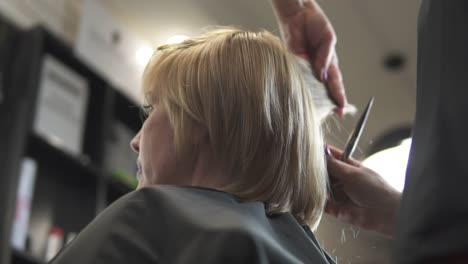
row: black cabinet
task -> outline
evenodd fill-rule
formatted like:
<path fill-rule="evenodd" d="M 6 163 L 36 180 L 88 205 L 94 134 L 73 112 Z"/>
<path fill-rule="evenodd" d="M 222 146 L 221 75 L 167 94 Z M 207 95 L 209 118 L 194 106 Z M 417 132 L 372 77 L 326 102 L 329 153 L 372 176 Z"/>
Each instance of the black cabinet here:
<path fill-rule="evenodd" d="M 34 253 L 12 249 L 9 243 L 16 205 L 16 193 L 21 164 L 23 157 L 29 157 L 36 161 L 37 167 L 33 194 L 30 206 L 30 216 L 28 230 L 28 245 L 38 253 L 44 250 L 49 228 L 53 226 L 59 227 L 65 233 L 77 233 L 93 219 L 101 210 L 133 188 L 112 175 L 112 171 L 105 167 L 106 155 L 112 155 L 106 148 L 106 142 L 112 133 L 114 123 L 118 122 L 127 128 L 132 133 L 136 133 L 140 127 L 142 122 L 139 116 L 139 107 L 120 92 L 112 87 L 109 82 L 94 72 L 75 56 L 72 49 L 41 27 L 35 28 L 26 32 L 20 32 L 6 22 L 1 22 L 0 27 L 0 175 L 0 264 L 15 263 L 44 263 L 43 259 Z M 88 90 L 81 150 L 80 154 L 70 153 L 34 131 L 33 126 L 39 94 L 42 62 L 46 56 L 52 57 L 86 80 Z"/>
<path fill-rule="evenodd" d="M 24 138 L 27 133 L 27 122 L 21 119 L 27 114 L 28 107 L 26 101 L 23 96 L 24 91 L 14 85 L 15 77 L 14 72 L 18 58 L 20 54 L 18 48 L 20 43 L 21 33 L 13 26 L 0 18 L 0 122 L 0 264 L 8 263 L 10 257 L 9 240 L 15 206 L 15 202 L 17 185 L 17 180 L 15 176 L 19 173 L 19 163 L 23 154 L 23 150 L 25 146 Z"/>

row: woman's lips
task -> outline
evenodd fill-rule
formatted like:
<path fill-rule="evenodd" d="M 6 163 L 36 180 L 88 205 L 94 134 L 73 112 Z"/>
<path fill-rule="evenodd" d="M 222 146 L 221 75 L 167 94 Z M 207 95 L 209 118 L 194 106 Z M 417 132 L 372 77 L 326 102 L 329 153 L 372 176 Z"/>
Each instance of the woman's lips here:
<path fill-rule="evenodd" d="M 137 161 L 137 170 L 136 175 L 137 179 L 139 179 L 141 175 L 141 165 L 139 161 Z"/>

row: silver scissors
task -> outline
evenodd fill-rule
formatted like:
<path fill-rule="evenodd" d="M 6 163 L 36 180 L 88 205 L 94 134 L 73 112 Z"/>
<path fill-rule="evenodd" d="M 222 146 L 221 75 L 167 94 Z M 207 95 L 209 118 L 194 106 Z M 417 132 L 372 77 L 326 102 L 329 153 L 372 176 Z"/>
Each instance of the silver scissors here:
<path fill-rule="evenodd" d="M 344 150 L 342 155 L 340 159 L 342 161 L 347 161 L 352 155 L 358 143 L 365 125 L 374 101 L 374 97 L 371 97 L 356 126 L 354 130 L 348 139 Z"/>

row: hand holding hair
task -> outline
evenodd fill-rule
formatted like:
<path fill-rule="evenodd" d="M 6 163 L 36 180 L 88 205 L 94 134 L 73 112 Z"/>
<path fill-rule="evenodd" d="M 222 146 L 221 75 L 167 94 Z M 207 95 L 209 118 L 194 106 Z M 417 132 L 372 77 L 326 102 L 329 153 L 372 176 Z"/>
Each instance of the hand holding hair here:
<path fill-rule="evenodd" d="M 329 20 L 318 4 L 312 0 L 272 0 L 275 11 L 283 39 L 293 53 L 307 60 L 311 65 L 319 80 L 326 84 L 330 98 L 334 101 L 337 106 L 335 112 L 342 117 L 344 108 L 347 103 L 342 76 L 338 63 L 338 58 L 335 49 L 337 39 L 333 28 Z"/>

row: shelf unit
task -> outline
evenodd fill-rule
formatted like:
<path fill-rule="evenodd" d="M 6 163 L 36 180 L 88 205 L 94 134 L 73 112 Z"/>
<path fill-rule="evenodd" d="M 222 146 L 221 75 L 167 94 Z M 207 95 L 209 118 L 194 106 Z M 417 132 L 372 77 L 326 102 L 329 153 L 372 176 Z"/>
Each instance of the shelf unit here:
<path fill-rule="evenodd" d="M 15 89 L 14 88 L 19 76 L 14 73 L 18 71 L 18 59 L 21 55 L 17 49 L 20 45 L 22 34 L 18 29 L 4 19 L 0 17 L 0 72 L 2 77 L 0 80 L 0 184 L 0 241 L 10 241 L 10 236 L 15 207 L 16 192 L 18 181 L 16 176 L 19 172 L 19 163 L 23 154 L 23 150 L 25 146 L 24 138 L 27 133 L 27 122 L 21 118 L 27 115 L 28 111 L 28 106 L 24 99 L 24 92 L 21 88 Z M 7 243 L 0 243 L 0 264 L 5 264 L 9 263 L 11 253 Z"/>
<path fill-rule="evenodd" d="M 30 254 L 23 251 L 18 251 L 20 250 L 13 249 L 12 252 L 11 264 L 46 264 L 46 262 L 38 258 L 33 256 Z"/>
<path fill-rule="evenodd" d="M 26 32 L 21 32 L 4 20 L 0 24 L 0 32 L 7 32 L 8 39 L 0 34 L 0 71 L 10 78 L 0 79 L 5 90 L 0 90 L 4 96 L 0 104 L 0 158 L 4 158 L 0 163 L 0 194 L 0 209 L 7 213 L 0 215 L 0 241 L 9 241 L 14 216 L 16 193 L 21 161 L 26 156 L 35 159 L 37 166 L 36 178 L 31 206 L 28 233 L 33 253 L 12 249 L 8 243 L 0 243 L 0 264 L 45 263 L 37 252 L 43 252 L 50 226 L 59 226 L 65 234 L 70 232 L 77 233 L 91 221 L 102 210 L 115 200 L 133 189 L 116 178 L 104 167 L 104 157 L 113 153 L 106 153 L 106 141 L 115 120 L 119 121 L 135 134 L 141 126 L 139 107 L 111 85 L 109 82 L 91 69 L 76 56 L 71 48 L 43 28 L 37 27 Z M 89 92 L 84 132 L 82 154 L 74 155 L 53 144 L 33 131 L 34 113 L 37 101 L 42 60 L 47 53 L 84 78 L 88 82 Z"/>

